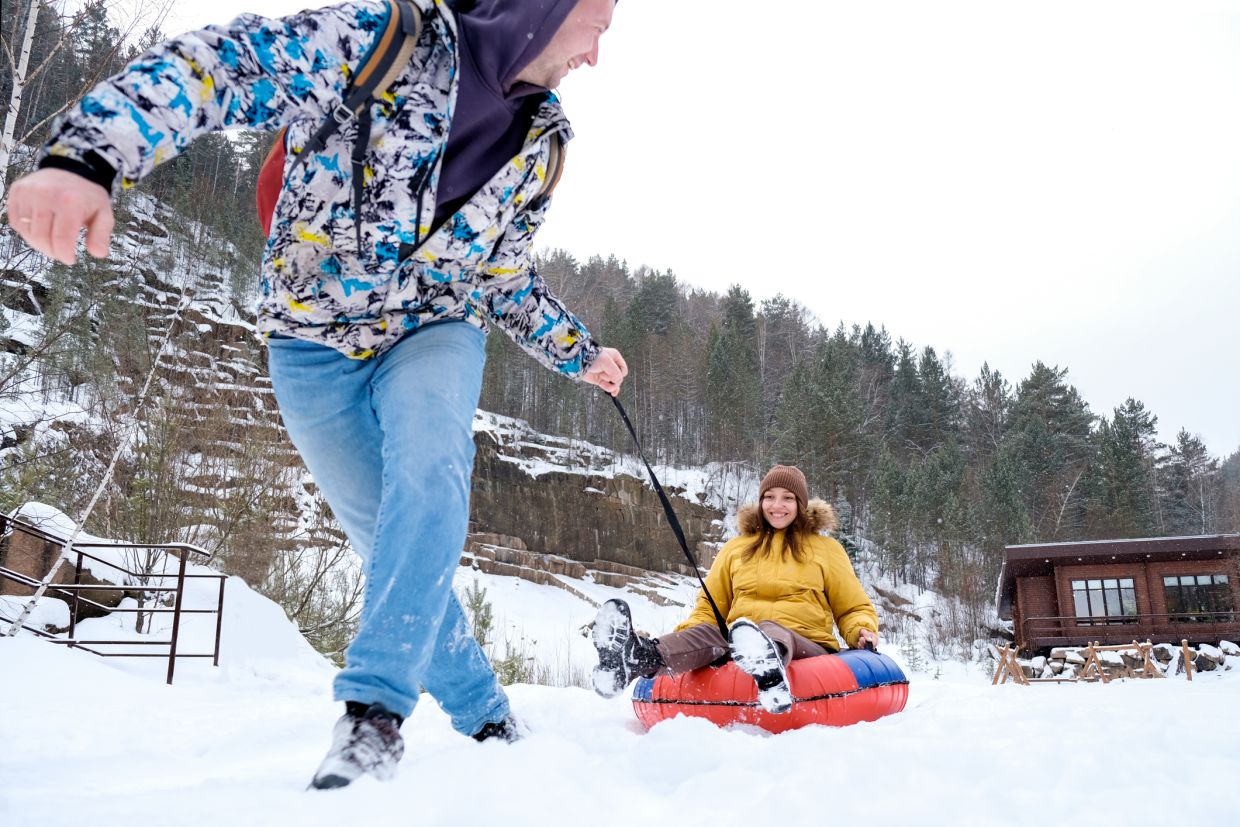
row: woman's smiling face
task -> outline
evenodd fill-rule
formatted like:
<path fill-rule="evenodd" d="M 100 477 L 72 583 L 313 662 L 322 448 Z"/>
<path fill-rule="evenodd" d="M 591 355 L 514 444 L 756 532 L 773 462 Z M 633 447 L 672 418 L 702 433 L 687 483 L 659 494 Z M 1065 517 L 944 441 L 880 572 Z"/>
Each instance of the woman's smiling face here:
<path fill-rule="evenodd" d="M 760 505 L 763 514 L 767 522 L 776 530 L 784 529 L 794 521 L 798 512 L 798 504 L 795 495 L 786 488 L 778 487 L 772 487 L 763 493 Z"/>

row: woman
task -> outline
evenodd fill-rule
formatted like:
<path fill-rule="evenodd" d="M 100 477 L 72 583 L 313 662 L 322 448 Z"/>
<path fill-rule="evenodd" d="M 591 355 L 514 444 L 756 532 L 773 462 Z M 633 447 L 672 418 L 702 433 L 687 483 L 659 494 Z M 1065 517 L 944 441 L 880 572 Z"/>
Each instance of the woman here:
<path fill-rule="evenodd" d="M 705 583 L 729 626 L 729 638 L 724 640 L 705 594 L 700 593 L 693 613 L 673 632 L 655 640 L 634 634 L 629 607 L 623 600 L 609 600 L 600 608 L 592 633 L 600 661 L 593 674 L 595 690 L 604 697 L 614 697 L 635 678 L 691 671 L 730 657 L 757 682 L 759 703 L 771 713 L 787 712 L 793 702 L 785 667 L 791 660 L 838 652 L 841 644 L 833 633 L 835 626 L 851 648 L 877 648 L 878 617 L 840 543 L 818 532 L 834 530 L 839 525 L 831 506 L 820 500 L 809 500 L 805 476 L 794 466 L 775 465 L 760 484 L 759 503 L 742 508 L 737 519 L 742 534 L 726 543 L 715 559 Z"/>

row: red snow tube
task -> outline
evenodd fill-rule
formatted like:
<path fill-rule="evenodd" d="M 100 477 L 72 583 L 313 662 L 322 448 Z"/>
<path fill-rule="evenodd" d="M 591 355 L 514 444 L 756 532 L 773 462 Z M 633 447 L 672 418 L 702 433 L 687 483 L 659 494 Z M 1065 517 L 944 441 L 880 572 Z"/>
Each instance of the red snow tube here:
<path fill-rule="evenodd" d="M 775 733 L 810 725 L 844 726 L 901 712 L 907 703 L 908 680 L 900 669 L 888 656 L 866 650 L 846 650 L 838 654 L 795 660 L 788 667 L 789 683 L 795 700 L 790 712 L 772 715 L 758 705 L 756 683 L 731 661 L 718 668 L 709 667 L 687 673 L 639 679 L 634 688 L 633 705 L 637 718 L 648 729 L 659 722 L 682 714 L 704 718 L 720 726 L 750 724 Z"/>

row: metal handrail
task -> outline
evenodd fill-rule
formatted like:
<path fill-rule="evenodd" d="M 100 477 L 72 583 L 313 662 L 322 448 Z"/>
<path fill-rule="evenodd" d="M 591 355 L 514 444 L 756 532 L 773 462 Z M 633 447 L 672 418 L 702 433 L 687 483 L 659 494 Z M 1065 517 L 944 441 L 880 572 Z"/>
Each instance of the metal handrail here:
<path fill-rule="evenodd" d="M 213 557 L 212 553 L 192 544 L 177 542 L 158 544 L 133 543 L 116 541 L 91 543 L 74 541 L 73 548 L 162 549 L 182 549 L 203 556 L 207 561 Z M 47 531 L 20 518 L 10 516 L 0 515 L 0 524 L 7 523 L 11 525 L 19 526 L 24 533 L 35 536 L 46 541 L 65 545 L 65 538 Z"/>
<path fill-rule="evenodd" d="M 113 542 L 103 543 L 73 543 L 72 551 L 76 553 L 73 584 L 51 584 L 50 589 L 72 596 L 67 637 L 62 638 L 25 623 L 21 627 L 54 643 L 81 649 L 103 657 L 168 657 L 167 683 L 172 685 L 177 658 L 212 658 L 215 666 L 219 666 L 219 659 L 226 574 L 190 574 L 186 572 L 187 558 L 192 553 L 210 561 L 212 554 L 198 547 L 184 543 L 153 544 Z M 79 639 L 75 636 L 77 619 L 83 603 L 109 613 L 128 613 L 173 614 L 171 638 L 162 640 L 126 641 Z M 83 549 L 153 550 L 175 557 L 178 561 L 176 573 L 153 573 L 129 571 L 125 567 L 85 552 Z M 178 651 L 181 618 L 182 614 L 216 614 L 213 652 L 209 653 L 187 653 Z M 173 607 L 129 608 L 109 607 L 81 595 L 83 591 L 120 592 L 142 591 L 173 594 Z M 131 577 L 158 579 L 176 578 L 175 586 L 119 585 L 93 585 L 80 583 L 84 564 L 87 558 Z M 215 608 L 193 609 L 183 607 L 185 582 L 191 579 L 214 579 L 219 581 L 218 599 Z M 66 540 L 21 519 L 0 515 L 0 529 L 6 534 L 14 530 L 63 547 Z M 92 646 L 168 646 L 168 653 L 102 652 Z M 8 580 L 29 587 L 39 587 L 40 581 L 6 567 L 0 567 L 0 580 Z M 14 622 L 0 615 L 0 622 Z"/>
<path fill-rule="evenodd" d="M 1219 611 L 1215 612 L 1179 612 L 1145 613 L 1117 616 L 1052 616 L 1024 618 L 1021 625 L 1026 625 L 1036 621 L 1048 621 L 1060 624 L 1070 623 L 1078 626 L 1091 627 L 1110 625 L 1129 625 L 1149 619 L 1156 623 L 1158 618 L 1162 618 L 1164 623 L 1191 623 L 1195 625 L 1207 625 L 1211 623 L 1231 623 L 1236 621 L 1240 612 L 1232 611 Z M 1200 621 L 1187 619 L 1201 616 L 1220 617 L 1227 617 L 1227 620 L 1215 621 Z"/>
<path fill-rule="evenodd" d="M 1221 632 L 1240 632 L 1240 612 L 1206 612 L 1144 613 L 1114 617 L 1047 616 L 1022 619 L 1018 639 L 1025 645 L 1037 645 L 1035 641 L 1048 638 L 1081 639 L 1125 639 L 1131 636 L 1134 627 L 1140 627 L 1141 636 L 1166 634 L 1176 638 L 1199 638 L 1204 635 L 1214 637 Z M 1189 620 L 1203 616 L 1224 619 L 1211 621 Z"/>
<path fill-rule="evenodd" d="M 108 548 L 131 549 L 172 549 L 183 550 L 201 555 L 208 560 L 213 556 L 210 552 L 192 544 L 176 542 L 164 544 L 126 543 L 117 541 L 105 543 L 89 543 L 75 542 L 73 548 Z"/>

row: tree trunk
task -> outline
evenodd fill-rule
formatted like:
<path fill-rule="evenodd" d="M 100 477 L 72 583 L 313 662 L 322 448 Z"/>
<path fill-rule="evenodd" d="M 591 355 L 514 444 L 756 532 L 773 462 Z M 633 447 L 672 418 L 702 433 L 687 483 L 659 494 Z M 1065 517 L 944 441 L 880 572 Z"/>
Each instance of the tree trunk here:
<path fill-rule="evenodd" d="M 39 7 L 38 0 L 29 0 L 26 25 L 19 57 L 14 72 L 9 106 L 0 140 L 0 212 L 4 212 L 7 202 L 7 191 L 6 184 L 8 168 L 14 147 L 17 118 L 19 113 L 36 25 Z"/>

